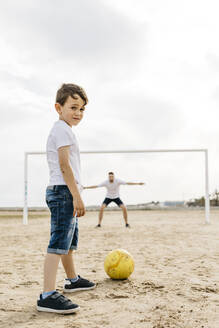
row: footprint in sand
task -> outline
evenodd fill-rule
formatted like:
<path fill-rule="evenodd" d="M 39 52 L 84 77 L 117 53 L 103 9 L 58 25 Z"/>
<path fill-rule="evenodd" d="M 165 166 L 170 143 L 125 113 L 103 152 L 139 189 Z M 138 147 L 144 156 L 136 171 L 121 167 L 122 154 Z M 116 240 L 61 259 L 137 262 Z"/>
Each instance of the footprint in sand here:
<path fill-rule="evenodd" d="M 39 282 L 37 281 L 26 281 L 21 283 L 20 282 L 19 286 L 31 286 L 35 284 L 35 285 L 39 285 Z"/>
<path fill-rule="evenodd" d="M 108 295 L 106 295 L 106 298 L 114 299 L 118 299 L 129 298 L 129 296 L 127 295 L 119 295 L 112 293 Z"/>
<path fill-rule="evenodd" d="M 193 286 L 190 288 L 194 291 L 202 292 L 211 293 L 218 293 L 219 291 L 217 288 L 218 287 L 212 287 L 208 286 L 210 287 Z"/>

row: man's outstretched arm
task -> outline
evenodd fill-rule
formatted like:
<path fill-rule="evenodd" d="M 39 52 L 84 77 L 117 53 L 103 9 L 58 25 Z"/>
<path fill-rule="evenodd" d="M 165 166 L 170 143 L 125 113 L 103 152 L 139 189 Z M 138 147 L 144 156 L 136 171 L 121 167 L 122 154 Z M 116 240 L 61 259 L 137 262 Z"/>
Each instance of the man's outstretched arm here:
<path fill-rule="evenodd" d="M 125 183 L 128 185 L 144 185 L 146 183 L 140 182 L 138 183 L 130 182 Z"/>
<path fill-rule="evenodd" d="M 86 186 L 82 188 L 84 189 L 94 189 L 100 187 L 98 185 L 94 185 L 92 186 Z"/>

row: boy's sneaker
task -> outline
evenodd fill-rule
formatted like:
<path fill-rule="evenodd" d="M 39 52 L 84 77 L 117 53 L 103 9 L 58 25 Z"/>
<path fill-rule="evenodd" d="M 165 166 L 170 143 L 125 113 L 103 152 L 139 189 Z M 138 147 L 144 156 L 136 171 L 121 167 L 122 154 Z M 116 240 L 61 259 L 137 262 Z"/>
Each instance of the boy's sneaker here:
<path fill-rule="evenodd" d="M 90 281 L 83 278 L 78 275 L 78 280 L 76 282 L 72 282 L 68 279 L 65 279 L 64 292 L 74 292 L 86 290 L 90 290 L 95 288 L 96 286 L 96 284 Z"/>
<path fill-rule="evenodd" d="M 101 226 L 99 223 L 96 227 L 96 228 L 100 228 Z"/>
<path fill-rule="evenodd" d="M 129 224 L 127 222 L 126 224 L 126 228 L 131 228 Z"/>
<path fill-rule="evenodd" d="M 40 311 L 45 312 L 49 312 L 63 314 L 68 314 L 73 313 L 79 310 L 80 308 L 77 304 L 73 304 L 71 300 L 67 298 L 63 295 L 57 292 L 54 292 L 53 294 L 43 299 L 41 294 L 40 293 L 40 297 L 37 302 L 37 310 Z"/>

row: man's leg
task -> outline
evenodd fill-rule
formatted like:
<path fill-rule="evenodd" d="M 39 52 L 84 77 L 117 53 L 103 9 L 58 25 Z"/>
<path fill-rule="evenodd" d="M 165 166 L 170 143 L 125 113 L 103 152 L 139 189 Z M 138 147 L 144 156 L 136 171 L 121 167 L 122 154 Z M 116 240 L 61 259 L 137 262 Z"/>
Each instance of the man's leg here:
<path fill-rule="evenodd" d="M 44 292 L 48 292 L 52 291 L 56 289 L 56 278 L 58 266 L 60 259 L 61 256 L 60 255 L 51 253 L 47 253 L 45 258 L 44 267 Z"/>
<path fill-rule="evenodd" d="M 128 227 L 129 227 L 128 221 L 128 217 L 127 210 L 124 204 L 121 204 L 120 207 L 121 208 L 123 212 L 123 217 L 127 228 Z"/>
<path fill-rule="evenodd" d="M 101 226 L 101 224 L 103 217 L 103 213 L 106 206 L 106 204 L 102 204 L 102 205 L 99 212 L 98 226 Z"/>

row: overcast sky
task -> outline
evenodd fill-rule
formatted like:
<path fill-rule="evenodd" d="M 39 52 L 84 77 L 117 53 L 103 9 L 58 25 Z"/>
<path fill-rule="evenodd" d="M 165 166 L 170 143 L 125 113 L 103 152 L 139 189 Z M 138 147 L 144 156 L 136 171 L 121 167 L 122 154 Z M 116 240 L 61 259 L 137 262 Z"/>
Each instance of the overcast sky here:
<path fill-rule="evenodd" d="M 218 40 L 219 22 L 218 18 L 219 6 L 217 1 L 208 0 L 166 0 L 100 0 L 61 1 L 53 0 L 11 0 L 0 3 L 0 29 L 1 43 L 0 78 L 1 90 L 0 94 L 1 108 L 0 133 L 1 143 L 1 165 L 0 206 L 21 206 L 23 201 L 23 159 L 25 151 L 44 151 L 48 133 L 57 117 L 54 107 L 55 92 L 63 82 L 77 83 L 84 87 L 88 95 L 89 101 L 83 122 L 75 130 L 82 150 L 185 148 L 208 148 L 210 164 L 210 192 L 219 187 L 219 148 L 218 144 L 219 100 L 219 44 Z M 145 155 L 82 156 L 83 180 L 84 185 L 99 183 L 105 179 L 107 171 L 114 170 L 117 176 L 128 181 L 144 181 L 148 183 L 143 187 L 121 186 L 121 198 L 128 203 L 140 203 L 152 200 L 180 199 L 203 195 L 204 191 L 204 154 L 149 154 Z M 48 180 L 47 164 L 43 157 L 30 159 L 29 186 L 29 197 L 30 205 L 44 205 L 44 190 Z M 101 203 L 105 195 L 103 190 L 84 190 L 83 197 L 87 205 Z"/>

